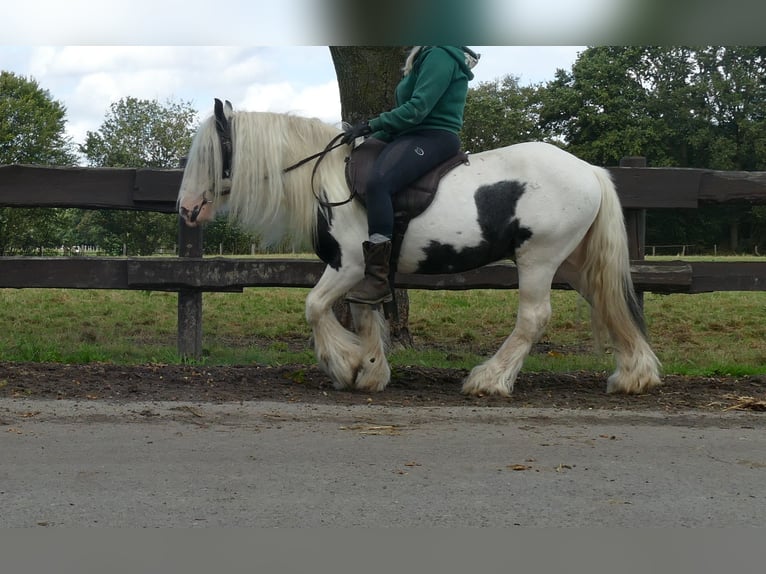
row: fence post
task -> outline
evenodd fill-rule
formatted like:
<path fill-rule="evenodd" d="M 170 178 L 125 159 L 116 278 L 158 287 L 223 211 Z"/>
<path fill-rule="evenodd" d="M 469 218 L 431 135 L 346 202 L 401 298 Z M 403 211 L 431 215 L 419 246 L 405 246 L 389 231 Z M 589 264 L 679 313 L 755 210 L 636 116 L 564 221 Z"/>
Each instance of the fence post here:
<path fill-rule="evenodd" d="M 629 254 L 631 260 L 645 260 L 645 232 L 646 210 L 642 209 L 629 208 L 623 210 L 628 238 Z M 639 156 L 628 156 L 622 158 L 619 163 L 619 167 L 647 167 L 647 161 L 645 157 Z M 636 291 L 637 300 L 642 311 L 644 304 L 644 291 Z"/>
<path fill-rule="evenodd" d="M 181 288 L 178 293 L 177 334 L 177 340 L 178 354 L 182 360 L 192 359 L 199 360 L 202 355 L 202 291 L 195 289 Z M 203 254 L 203 247 L 202 226 L 192 228 L 188 227 L 179 216 L 179 231 L 178 235 L 179 257 L 184 258 L 201 258 Z M 185 167 L 185 158 L 182 158 L 180 167 Z"/>

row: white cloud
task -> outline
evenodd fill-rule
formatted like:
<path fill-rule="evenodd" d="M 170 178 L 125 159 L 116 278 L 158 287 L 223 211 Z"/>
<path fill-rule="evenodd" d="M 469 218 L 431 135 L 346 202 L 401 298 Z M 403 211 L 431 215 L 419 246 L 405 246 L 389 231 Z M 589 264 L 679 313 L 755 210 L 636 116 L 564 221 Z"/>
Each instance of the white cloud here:
<path fill-rule="evenodd" d="M 265 111 L 281 113 L 290 113 L 310 117 L 316 117 L 329 123 L 338 123 L 340 119 L 340 102 L 337 84 L 334 80 L 322 85 L 296 89 L 293 84 L 286 82 L 274 84 L 259 84 L 249 87 L 239 108 L 257 111 Z"/>
<path fill-rule="evenodd" d="M 76 143 L 83 143 L 87 131 L 98 131 L 111 104 L 127 97 L 165 101 L 169 99 L 188 101 L 204 117 L 212 113 L 212 98 L 229 99 L 237 109 L 285 112 L 319 118 L 329 123 L 340 121 L 340 105 L 334 67 L 327 46 L 248 47 L 226 46 L 112 46 L 78 46 L 0 47 L 0 69 L 33 78 L 67 109 L 67 130 Z M 477 46 L 482 55 L 472 86 L 510 74 L 520 76 L 522 83 L 534 83 L 552 79 L 556 67 L 569 68 L 582 48 L 561 46 L 553 47 L 525 46 Z"/>

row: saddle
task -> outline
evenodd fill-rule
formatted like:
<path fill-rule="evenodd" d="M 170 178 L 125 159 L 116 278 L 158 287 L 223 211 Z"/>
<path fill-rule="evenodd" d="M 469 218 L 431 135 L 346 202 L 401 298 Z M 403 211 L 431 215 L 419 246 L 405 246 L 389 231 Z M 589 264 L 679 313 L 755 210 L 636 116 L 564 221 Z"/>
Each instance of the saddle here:
<path fill-rule="evenodd" d="M 403 227 L 401 235 L 403 236 L 409 221 L 423 213 L 433 200 L 439 183 L 443 176 L 460 164 L 467 164 L 469 161 L 467 152 L 459 151 L 456 155 L 443 162 L 404 189 L 395 193 L 392 198 L 395 222 L 395 235 L 399 235 L 399 227 Z M 385 146 L 386 142 L 373 138 L 368 138 L 363 144 L 355 148 L 347 159 L 345 175 L 348 186 L 354 196 L 366 207 L 366 195 L 367 183 L 373 163 Z"/>

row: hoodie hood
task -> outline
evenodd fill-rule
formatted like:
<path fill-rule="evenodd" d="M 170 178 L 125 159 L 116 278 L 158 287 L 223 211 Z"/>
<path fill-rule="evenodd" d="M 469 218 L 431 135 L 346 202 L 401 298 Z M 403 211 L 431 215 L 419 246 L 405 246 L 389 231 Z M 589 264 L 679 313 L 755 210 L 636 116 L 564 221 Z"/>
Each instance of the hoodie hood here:
<path fill-rule="evenodd" d="M 438 46 L 450 55 L 458 64 L 469 81 L 473 79 L 474 75 L 471 70 L 479 61 L 480 55 L 465 47 L 449 46 Z M 418 66 L 426 54 L 435 47 L 433 46 L 414 46 L 410 52 L 403 68 L 403 72 L 405 76 L 411 72 L 414 66 Z"/>
<path fill-rule="evenodd" d="M 465 51 L 464 47 L 448 46 L 438 46 L 447 52 L 458 63 L 461 69 L 466 75 L 469 81 L 473 79 L 474 75 L 472 69 L 478 61 L 478 57 L 474 57 L 474 54 Z"/>

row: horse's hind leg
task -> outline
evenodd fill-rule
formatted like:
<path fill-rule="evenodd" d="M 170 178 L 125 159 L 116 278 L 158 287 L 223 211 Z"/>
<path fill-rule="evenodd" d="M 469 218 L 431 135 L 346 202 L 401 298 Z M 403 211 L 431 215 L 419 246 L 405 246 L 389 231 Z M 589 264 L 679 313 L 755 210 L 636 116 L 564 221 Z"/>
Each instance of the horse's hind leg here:
<path fill-rule="evenodd" d="M 493 357 L 473 369 L 462 386 L 462 393 L 476 396 L 493 394 L 508 396 L 512 391 L 517 376 L 532 346 L 541 336 L 551 316 L 550 294 L 551 284 L 555 270 L 544 267 L 529 268 L 523 269 L 519 267 L 519 305 L 515 328 Z"/>
<path fill-rule="evenodd" d="M 354 322 L 361 344 L 361 361 L 355 383 L 357 389 L 369 391 L 381 391 L 386 387 L 390 379 L 391 372 L 386 356 L 386 347 L 388 339 L 388 325 L 382 312 L 368 305 L 351 304 L 351 309 Z"/>

